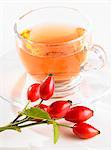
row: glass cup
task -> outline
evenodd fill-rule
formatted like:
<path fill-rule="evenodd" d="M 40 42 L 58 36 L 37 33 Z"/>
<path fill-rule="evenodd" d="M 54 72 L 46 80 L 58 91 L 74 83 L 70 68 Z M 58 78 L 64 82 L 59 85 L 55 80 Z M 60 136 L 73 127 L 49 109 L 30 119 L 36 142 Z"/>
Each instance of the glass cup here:
<path fill-rule="evenodd" d="M 89 23 L 83 15 L 77 10 L 73 8 L 61 7 L 46 7 L 32 10 L 19 18 L 15 24 L 14 30 L 16 37 L 16 43 L 18 52 L 27 73 L 31 75 L 37 82 L 41 82 L 47 75 L 51 73 L 54 75 L 55 83 L 55 92 L 54 97 L 65 97 L 73 93 L 80 82 L 80 78 L 83 73 L 87 71 L 95 70 L 99 70 L 104 66 L 105 62 L 105 53 L 102 47 L 98 45 L 93 44 L 90 27 Z"/>

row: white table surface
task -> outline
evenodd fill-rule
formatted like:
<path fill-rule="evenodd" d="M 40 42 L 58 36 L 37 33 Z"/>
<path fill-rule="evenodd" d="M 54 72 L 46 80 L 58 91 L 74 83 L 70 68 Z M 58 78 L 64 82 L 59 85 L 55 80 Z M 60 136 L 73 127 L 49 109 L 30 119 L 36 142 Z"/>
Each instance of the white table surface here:
<path fill-rule="evenodd" d="M 68 139 L 65 135 L 61 135 L 61 136 L 58 143 L 54 146 L 52 143 L 52 131 L 49 126 L 48 132 L 45 133 L 50 136 L 46 136 L 43 134 L 39 134 L 30 129 L 24 129 L 24 131 L 20 134 L 17 133 L 13 131 L 9 131 L 1 133 L 0 134 L 0 150 L 40 150 L 49 149 L 47 150 L 53 149 L 51 150 L 59 149 L 63 150 L 67 149 L 86 150 L 110 150 L 110 98 L 110 94 L 109 94 L 102 97 L 101 97 L 100 101 L 99 101 L 92 106 L 91 107 L 95 109 L 95 119 L 91 118 L 89 122 L 96 125 L 96 126 L 102 130 L 102 134 L 93 139 L 86 141 L 81 142 L 83 141 L 73 139 L 69 140 Z M 23 0 L 22 3 L 17 3 L 13 2 L 7 3 L 0 2 L 0 16 L 2 21 L 0 24 L 0 55 L 4 54 L 5 52 L 15 48 L 14 36 L 13 29 L 13 25 L 17 17 L 22 14 L 26 12 L 30 9 L 39 7 L 44 6 L 50 6 L 54 5 L 69 6 L 74 7 L 84 12 L 92 24 L 94 41 L 99 44 L 103 46 L 107 53 L 109 59 L 110 49 L 110 5 L 109 3 L 101 2 L 92 3 L 88 2 L 83 2 L 79 3 L 78 0 L 75 4 L 73 1 L 69 2 L 56 2 L 51 1 L 32 3 L 27 3 Z M 0 124 L 1 124 L 11 120 L 14 116 L 10 105 L 0 100 Z M 70 146 L 74 146 L 74 148 L 72 147 Z"/>

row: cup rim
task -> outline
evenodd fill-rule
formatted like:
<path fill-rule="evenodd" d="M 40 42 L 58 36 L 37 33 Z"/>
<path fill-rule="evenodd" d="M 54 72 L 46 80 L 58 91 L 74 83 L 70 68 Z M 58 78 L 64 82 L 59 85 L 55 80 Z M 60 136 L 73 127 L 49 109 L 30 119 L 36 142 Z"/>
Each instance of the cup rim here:
<path fill-rule="evenodd" d="M 17 18 L 15 23 L 14 26 L 14 32 L 16 36 L 22 40 L 31 44 L 35 43 L 36 44 L 40 45 L 53 46 L 58 46 L 70 44 L 75 42 L 79 41 L 85 37 L 87 37 L 85 36 L 89 33 L 88 32 L 90 32 L 90 27 L 88 19 L 86 19 L 86 18 L 78 9 L 70 7 L 56 6 L 49 6 L 45 7 L 42 7 L 34 9 L 31 10 Z M 34 12 L 39 11 L 37 10 L 47 9 L 48 8 L 63 8 L 75 11 L 79 13 L 84 19 L 87 23 L 88 25 L 87 33 L 86 31 L 83 35 L 75 39 L 65 42 L 60 42 L 47 44 L 42 42 L 35 42 L 31 40 L 27 39 L 20 35 L 20 34 L 17 29 L 17 25 L 21 20 L 22 19 L 31 13 Z"/>

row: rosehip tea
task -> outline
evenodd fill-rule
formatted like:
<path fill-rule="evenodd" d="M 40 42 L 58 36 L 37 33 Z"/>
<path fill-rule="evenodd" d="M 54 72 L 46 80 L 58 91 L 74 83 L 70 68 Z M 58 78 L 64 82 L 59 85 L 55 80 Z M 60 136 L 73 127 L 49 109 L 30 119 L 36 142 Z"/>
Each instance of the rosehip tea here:
<path fill-rule="evenodd" d="M 81 13 L 77 9 L 64 7 L 44 7 L 46 8 L 41 8 L 30 11 L 19 18 L 15 24 L 14 29 L 16 36 L 16 43 L 19 55 L 25 68 L 27 73 L 33 77 L 37 82 L 41 82 L 48 74 L 53 74 L 55 82 L 55 92 L 52 98 L 60 98 L 75 94 L 75 90 L 78 86 L 80 82 L 80 75 L 81 71 L 86 72 L 84 71 L 95 69 L 93 70 L 97 70 L 103 67 L 105 63 L 105 53 L 102 47 L 98 45 L 92 43 L 91 33 L 89 23 Z"/>
<path fill-rule="evenodd" d="M 78 41 L 74 41 L 86 34 L 86 30 L 84 28 L 78 27 L 74 27 L 63 25 L 59 24 L 61 25 L 53 25 L 35 26 L 29 29 L 24 29 L 20 34 L 21 38 L 27 39 L 22 41 L 22 48 L 18 45 L 17 45 L 20 57 L 28 73 L 32 75 L 37 81 L 41 81 L 44 77 L 50 73 L 54 74 L 55 81 L 58 82 L 62 82 L 70 79 L 75 77 L 79 74 L 80 70 L 80 66 L 84 63 L 86 59 L 87 51 L 85 45 L 85 36 L 84 38 Z M 33 42 L 27 42 L 26 40 L 28 40 Z"/>

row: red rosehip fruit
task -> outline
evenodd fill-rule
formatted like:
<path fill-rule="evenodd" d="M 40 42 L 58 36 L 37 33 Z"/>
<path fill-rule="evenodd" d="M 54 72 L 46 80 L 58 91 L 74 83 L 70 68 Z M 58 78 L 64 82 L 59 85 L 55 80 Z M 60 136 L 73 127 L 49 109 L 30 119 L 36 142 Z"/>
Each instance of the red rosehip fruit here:
<path fill-rule="evenodd" d="M 53 118 L 54 119 L 63 118 L 66 114 L 70 108 L 71 104 L 71 101 L 67 100 L 69 101 L 58 101 L 54 102 L 49 106 L 48 111 L 48 112 L 52 119 Z"/>
<path fill-rule="evenodd" d="M 73 128 L 73 133 L 78 137 L 82 139 L 88 139 L 93 137 L 99 134 L 101 134 L 99 133 L 101 132 L 92 126 L 86 123 L 82 123 L 78 124 L 75 124 Z"/>
<path fill-rule="evenodd" d="M 72 107 L 69 111 L 68 113 L 67 111 L 67 113 L 64 118 L 65 118 L 65 120 L 76 123 L 80 123 L 85 121 L 89 119 L 89 118 L 93 116 L 93 110 L 89 109 L 88 107 L 82 106 L 75 106 L 77 107 Z"/>
<path fill-rule="evenodd" d="M 35 84 L 30 85 L 27 91 L 27 99 L 31 101 L 32 102 L 33 102 L 37 101 L 40 97 L 39 92 L 39 88 L 40 84 L 39 83 L 35 83 Z"/>
<path fill-rule="evenodd" d="M 49 106 L 48 106 L 44 104 L 39 104 L 41 105 L 35 105 L 34 107 L 40 108 L 41 109 L 47 112 L 47 110 Z"/>
<path fill-rule="evenodd" d="M 51 98 L 54 92 L 54 78 L 52 74 L 49 74 L 45 79 L 40 85 L 40 92 L 39 90 L 40 94 L 40 98 L 43 100 L 47 100 Z"/>

